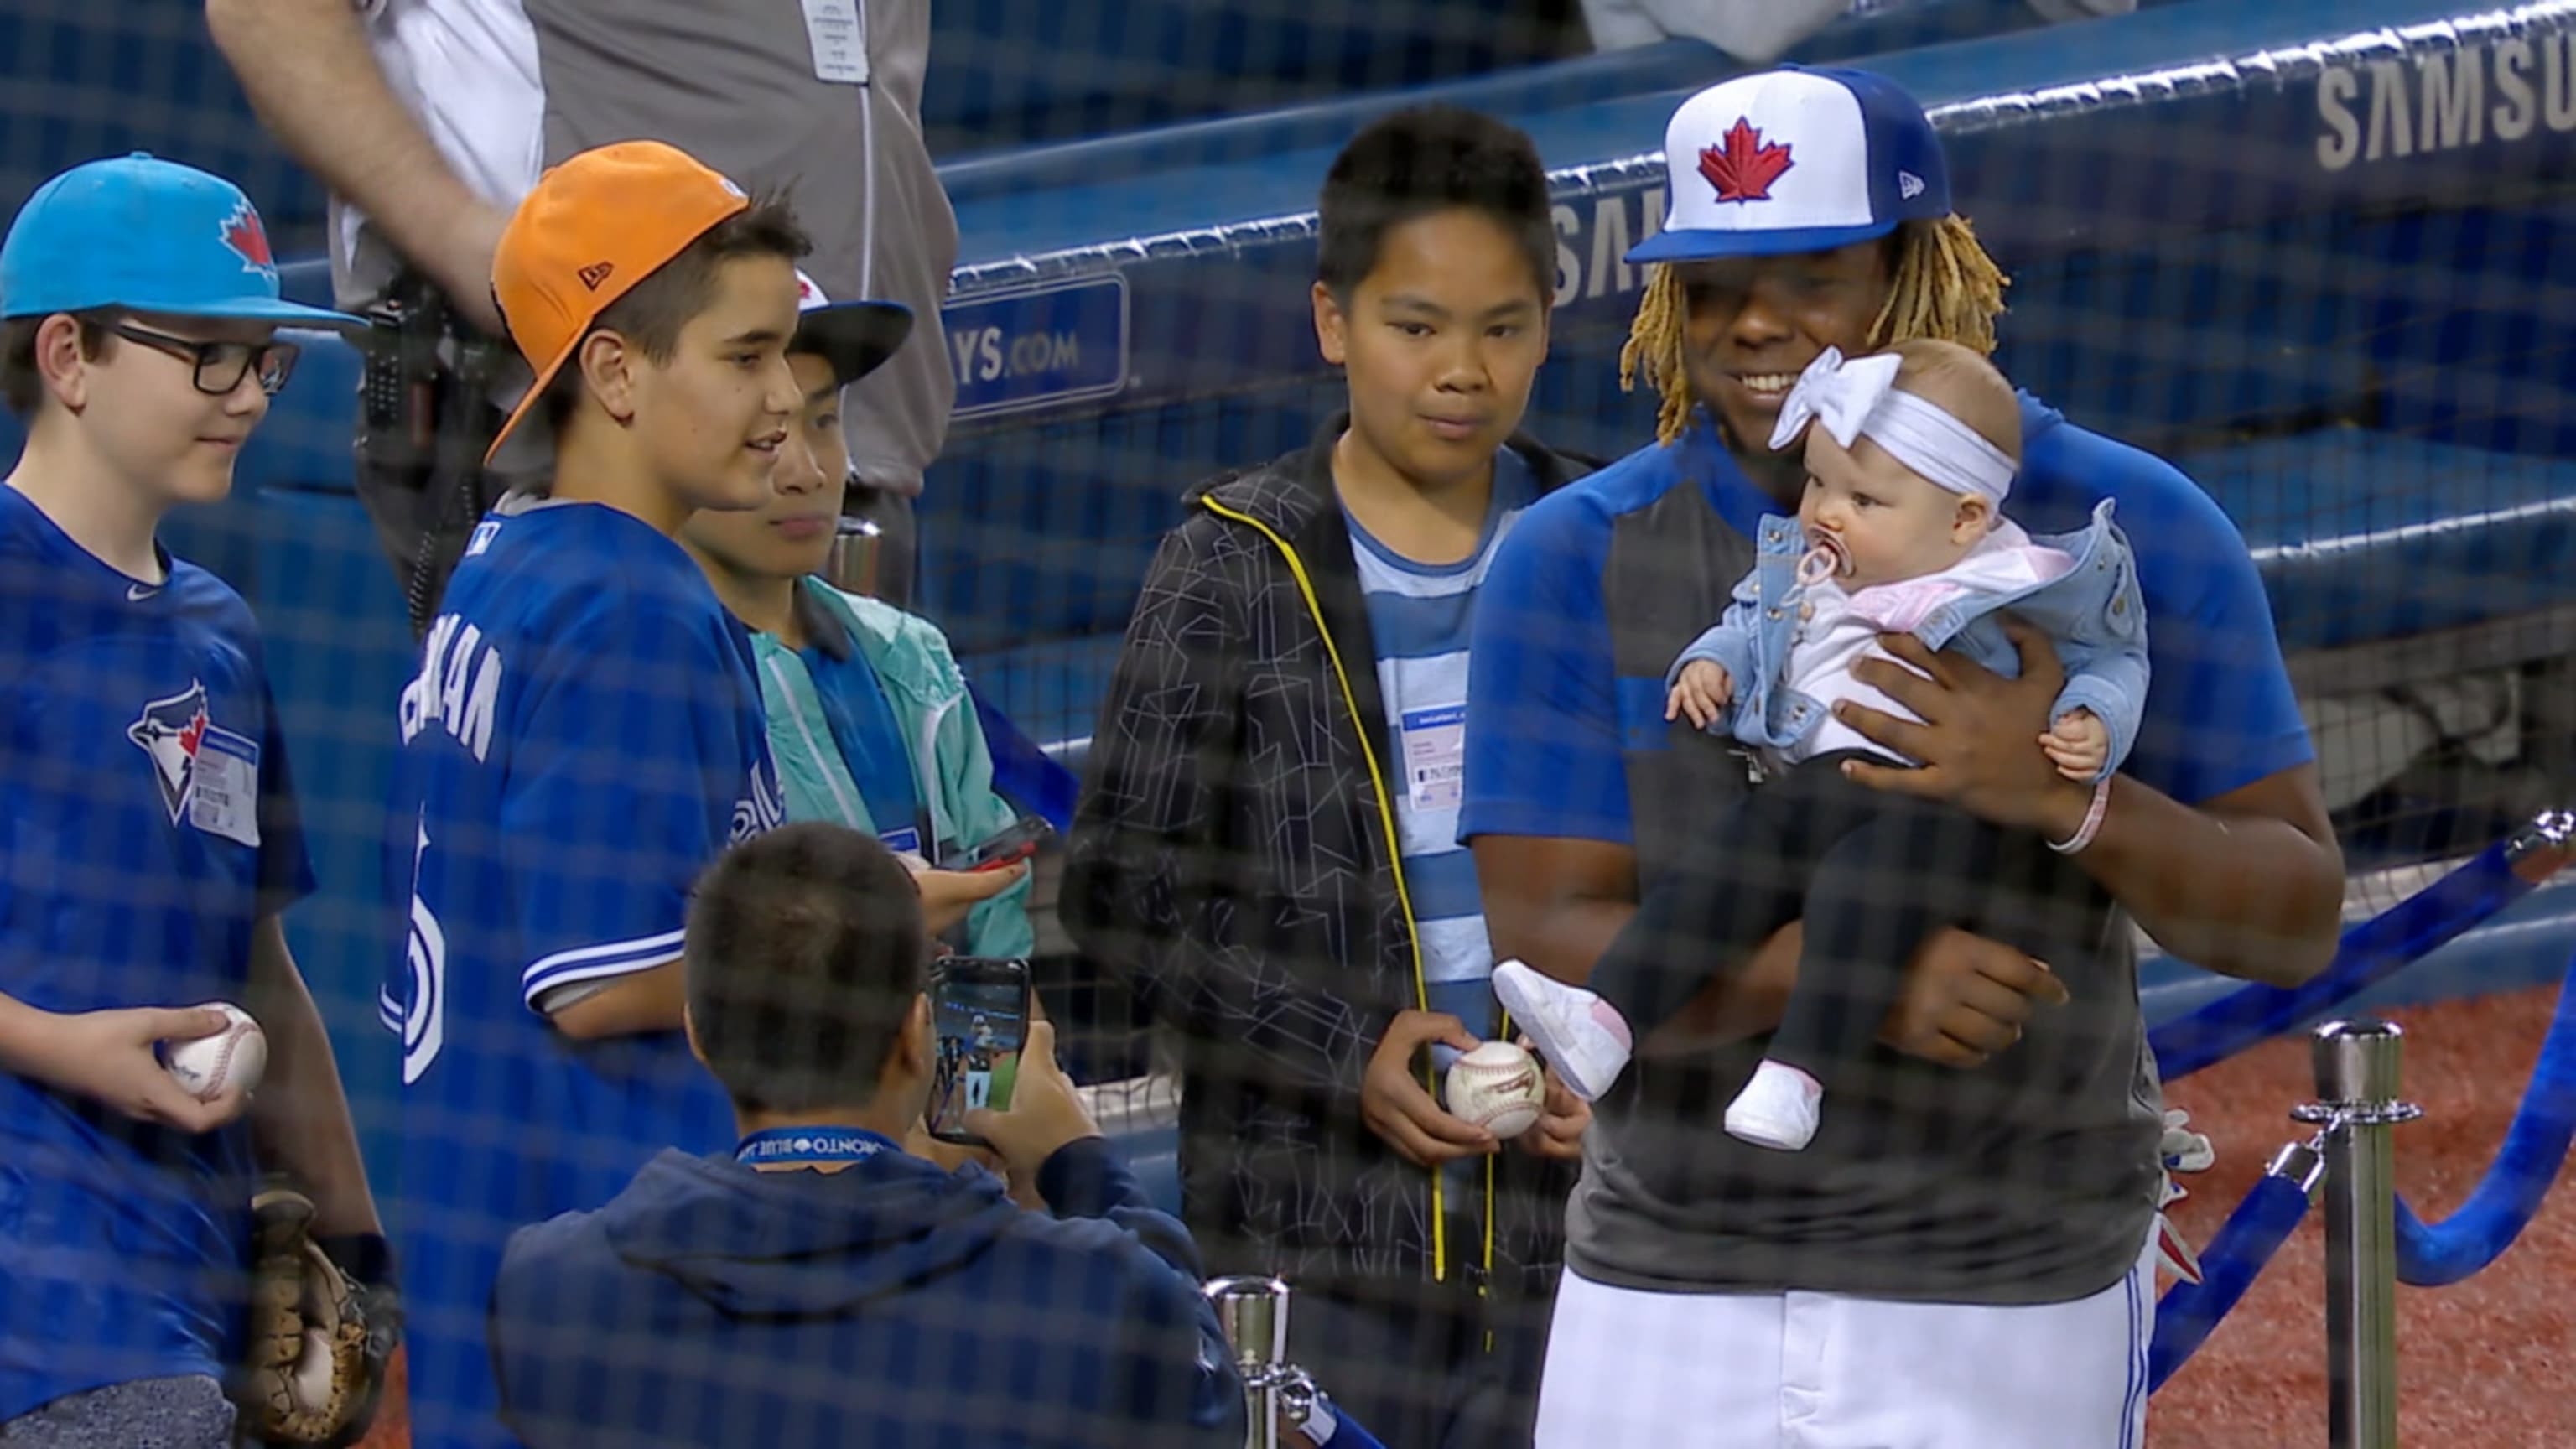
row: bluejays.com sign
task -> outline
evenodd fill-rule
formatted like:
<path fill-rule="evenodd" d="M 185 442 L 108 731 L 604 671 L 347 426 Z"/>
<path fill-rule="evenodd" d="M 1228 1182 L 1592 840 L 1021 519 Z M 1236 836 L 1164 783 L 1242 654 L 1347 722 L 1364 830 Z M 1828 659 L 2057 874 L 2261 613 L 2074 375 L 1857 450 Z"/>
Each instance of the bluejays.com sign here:
<path fill-rule="evenodd" d="M 1004 415 L 1113 396 L 1125 386 L 1129 362 L 1128 298 L 1124 277 L 1113 275 L 988 294 L 947 306 L 941 314 L 958 387 L 953 417 L 959 420 Z"/>

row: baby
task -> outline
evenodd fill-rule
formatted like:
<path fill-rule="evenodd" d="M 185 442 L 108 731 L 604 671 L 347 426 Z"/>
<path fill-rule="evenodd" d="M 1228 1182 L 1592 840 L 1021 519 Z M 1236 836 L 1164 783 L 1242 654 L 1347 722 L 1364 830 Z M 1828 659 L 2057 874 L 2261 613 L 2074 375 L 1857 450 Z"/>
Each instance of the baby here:
<path fill-rule="evenodd" d="M 2018 469 L 2020 414 L 2012 388 L 1982 356 L 1953 344 L 1917 340 L 1852 361 L 1829 348 L 1808 367 L 1786 401 L 1770 446 L 1783 450 L 1804 434 L 1808 479 L 1796 519 L 1763 519 L 1755 568 L 1739 583 L 1723 619 L 1684 650 L 1671 671 L 1666 714 L 1749 745 L 1772 778 L 1721 815 L 1602 959 L 1587 988 L 1564 985 L 1516 961 L 1496 967 L 1496 994 L 1573 1092 L 1594 1100 L 1623 1072 L 1637 1037 L 1676 1016 L 1708 983 L 1711 973 L 1670 968 L 1675 943 L 1708 944 L 1719 975 L 1736 972 L 1779 927 L 1803 921 L 1799 981 L 1762 1061 L 1724 1115 L 1729 1134 L 1767 1147 L 1799 1151 L 1816 1135 L 1828 1069 L 1864 1060 L 1918 946 L 1942 926 L 1974 927 L 2040 955 L 2041 938 L 2080 949 L 2108 901 L 2066 858 L 2090 842 L 2115 772 L 2133 744 L 2147 689 L 2146 635 L 2133 564 L 2106 501 L 2082 532 L 2036 540 L 2000 512 Z M 1833 716 L 1845 700 L 1918 723 L 1918 716 L 1853 675 L 1862 657 L 1887 657 L 1880 635 L 1911 632 L 1930 649 L 1954 648 L 2001 674 L 2018 674 L 2019 656 L 1997 617 L 2006 609 L 2051 637 L 2068 676 L 2037 745 L 2062 775 L 2097 787 L 2085 826 L 2064 843 L 1999 829 L 1951 807 L 1854 783 L 1842 767 L 1855 758 L 1915 767 Z"/>

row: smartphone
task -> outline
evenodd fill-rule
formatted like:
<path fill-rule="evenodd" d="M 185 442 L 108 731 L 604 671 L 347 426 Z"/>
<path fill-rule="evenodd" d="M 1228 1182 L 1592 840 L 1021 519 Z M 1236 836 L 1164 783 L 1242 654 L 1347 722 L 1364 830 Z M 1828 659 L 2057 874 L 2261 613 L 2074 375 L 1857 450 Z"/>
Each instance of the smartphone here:
<path fill-rule="evenodd" d="M 1028 815 L 978 844 L 941 862 L 940 869 L 955 871 L 978 871 L 999 869 L 1031 857 L 1055 837 L 1055 829 L 1042 817 Z"/>
<path fill-rule="evenodd" d="M 1001 1112 L 1009 1108 L 1031 1010 L 1031 976 L 1026 960 L 953 956 L 935 962 L 930 976 L 934 1042 L 934 1080 L 928 1112 L 929 1130 L 940 1141 L 966 1145 L 988 1145 L 964 1128 L 965 1113 L 979 1107 Z"/>

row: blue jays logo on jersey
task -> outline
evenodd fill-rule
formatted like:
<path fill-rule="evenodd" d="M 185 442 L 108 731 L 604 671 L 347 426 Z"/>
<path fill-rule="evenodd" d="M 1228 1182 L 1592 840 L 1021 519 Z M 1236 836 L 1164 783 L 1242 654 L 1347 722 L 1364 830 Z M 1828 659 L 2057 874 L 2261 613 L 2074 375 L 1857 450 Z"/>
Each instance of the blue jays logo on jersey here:
<path fill-rule="evenodd" d="M 145 705 L 141 715 L 127 730 L 127 737 L 150 757 L 163 802 L 173 824 L 181 823 L 187 814 L 196 783 L 198 755 L 210 724 L 207 694 L 201 683 L 193 680 L 186 691 Z"/>

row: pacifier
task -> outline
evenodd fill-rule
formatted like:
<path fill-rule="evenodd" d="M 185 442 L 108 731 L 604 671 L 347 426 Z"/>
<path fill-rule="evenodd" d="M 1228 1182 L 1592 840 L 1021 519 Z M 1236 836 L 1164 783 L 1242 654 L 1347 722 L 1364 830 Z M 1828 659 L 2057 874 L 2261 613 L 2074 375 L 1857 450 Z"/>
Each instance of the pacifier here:
<path fill-rule="evenodd" d="M 1796 578 L 1801 585 L 1814 585 L 1851 573 L 1850 559 L 1839 539 L 1829 533 L 1820 530 L 1809 533 L 1809 547 L 1797 563 Z"/>

